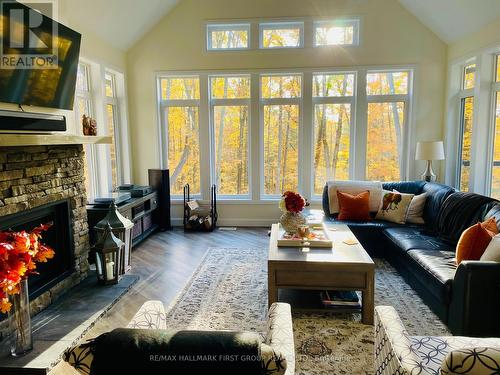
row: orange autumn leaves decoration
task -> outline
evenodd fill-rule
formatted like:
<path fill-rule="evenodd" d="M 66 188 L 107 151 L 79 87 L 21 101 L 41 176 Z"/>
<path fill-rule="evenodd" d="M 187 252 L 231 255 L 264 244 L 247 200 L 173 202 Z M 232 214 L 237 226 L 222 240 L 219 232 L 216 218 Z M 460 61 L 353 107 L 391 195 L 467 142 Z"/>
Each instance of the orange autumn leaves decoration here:
<path fill-rule="evenodd" d="M 53 249 L 47 246 L 41 242 L 42 233 L 51 227 L 53 223 L 49 223 L 38 226 L 29 232 L 23 231 L 16 232 L 12 231 L 8 231 L 0 232 L 0 312 L 5 313 L 11 309 L 11 304 L 8 299 L 9 295 L 19 294 L 19 285 L 23 279 L 36 272 L 36 262 L 47 262 L 47 260 L 53 258 L 55 253 Z"/>

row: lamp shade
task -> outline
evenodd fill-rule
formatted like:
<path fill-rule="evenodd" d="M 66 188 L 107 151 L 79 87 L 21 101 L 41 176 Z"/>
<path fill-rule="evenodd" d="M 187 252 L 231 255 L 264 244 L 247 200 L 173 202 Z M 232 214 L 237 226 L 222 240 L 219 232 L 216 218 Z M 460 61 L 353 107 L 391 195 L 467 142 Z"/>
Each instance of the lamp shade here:
<path fill-rule="evenodd" d="M 431 141 L 429 142 L 418 142 L 416 148 L 416 153 L 415 160 L 444 160 L 445 158 L 444 150 L 444 146 L 442 141 Z"/>

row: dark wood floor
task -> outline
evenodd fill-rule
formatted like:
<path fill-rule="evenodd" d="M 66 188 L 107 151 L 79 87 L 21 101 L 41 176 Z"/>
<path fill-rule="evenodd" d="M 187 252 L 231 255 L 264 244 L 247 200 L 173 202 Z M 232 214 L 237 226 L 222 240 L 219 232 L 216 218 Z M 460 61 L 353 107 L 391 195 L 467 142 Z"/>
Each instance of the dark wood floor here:
<path fill-rule="evenodd" d="M 268 247 L 267 228 L 239 228 L 235 231 L 225 231 L 217 230 L 211 233 L 185 233 L 181 228 L 177 228 L 172 231 L 160 232 L 153 235 L 133 250 L 132 258 L 132 269 L 131 273 L 139 275 L 140 279 L 128 293 L 88 332 L 85 338 L 91 338 L 115 328 L 125 326 L 144 302 L 148 300 L 160 300 L 167 306 L 184 287 L 192 274 L 197 268 L 208 249 L 218 247 Z"/>

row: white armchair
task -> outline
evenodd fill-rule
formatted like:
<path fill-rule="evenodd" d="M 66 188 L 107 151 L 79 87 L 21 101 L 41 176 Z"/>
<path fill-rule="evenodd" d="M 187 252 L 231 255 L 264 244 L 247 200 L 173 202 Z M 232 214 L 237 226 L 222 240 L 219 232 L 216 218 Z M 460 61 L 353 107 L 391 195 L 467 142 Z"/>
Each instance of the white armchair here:
<path fill-rule="evenodd" d="M 430 336 L 410 336 L 404 326 L 395 309 L 390 306 L 376 306 L 375 311 L 375 370 L 377 375 L 391 375 L 396 374 L 407 375 L 456 375 L 460 374 L 475 375 L 497 374 L 500 370 L 500 338 L 476 338 L 453 336 L 446 337 Z"/>

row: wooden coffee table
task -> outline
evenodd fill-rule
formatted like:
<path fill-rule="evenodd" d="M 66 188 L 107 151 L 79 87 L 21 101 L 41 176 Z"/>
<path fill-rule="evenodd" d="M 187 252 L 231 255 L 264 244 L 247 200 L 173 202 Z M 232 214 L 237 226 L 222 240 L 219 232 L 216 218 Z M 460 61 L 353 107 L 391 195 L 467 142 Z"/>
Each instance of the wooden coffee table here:
<path fill-rule="evenodd" d="M 333 247 L 325 249 L 316 248 L 284 247 L 278 247 L 277 242 L 279 231 L 279 224 L 272 224 L 268 258 L 268 299 L 269 305 L 278 301 L 278 289 L 340 290 L 349 291 L 362 291 L 362 323 L 373 325 L 374 315 L 374 273 L 375 265 L 373 261 L 361 245 L 362 244 L 348 245 L 342 242 L 347 239 L 356 239 L 347 225 L 338 224 L 328 225 L 329 230 L 328 234 L 333 241 Z"/>

